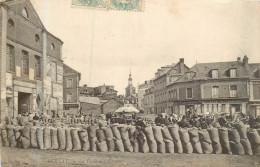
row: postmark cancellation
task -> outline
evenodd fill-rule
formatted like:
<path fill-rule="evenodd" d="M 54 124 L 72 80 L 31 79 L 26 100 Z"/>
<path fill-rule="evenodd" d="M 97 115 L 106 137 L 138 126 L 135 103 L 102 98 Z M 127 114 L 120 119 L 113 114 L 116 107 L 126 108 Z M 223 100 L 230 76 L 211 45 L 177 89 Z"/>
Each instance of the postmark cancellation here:
<path fill-rule="evenodd" d="M 107 10 L 113 10 L 130 11 L 137 11 L 139 12 L 144 11 L 145 4 L 145 0 L 72 0 L 72 6 L 74 7 L 98 9 Z"/>

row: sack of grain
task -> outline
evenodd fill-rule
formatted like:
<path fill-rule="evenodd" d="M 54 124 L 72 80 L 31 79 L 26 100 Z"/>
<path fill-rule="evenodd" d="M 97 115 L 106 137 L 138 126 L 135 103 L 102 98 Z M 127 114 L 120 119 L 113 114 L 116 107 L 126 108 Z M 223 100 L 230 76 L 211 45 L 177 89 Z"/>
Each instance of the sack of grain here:
<path fill-rule="evenodd" d="M 24 126 L 24 128 L 22 130 L 22 135 L 21 140 L 22 148 L 24 149 L 28 149 L 30 146 L 30 130 L 32 126 L 30 123 L 26 123 Z"/>
<path fill-rule="evenodd" d="M 114 139 L 113 133 L 111 129 L 111 127 L 107 126 L 109 127 L 103 127 L 102 129 L 104 130 L 105 136 L 107 141 L 110 141 Z"/>
<path fill-rule="evenodd" d="M 28 123 L 25 125 L 24 126 L 22 130 L 22 136 L 28 139 L 30 139 L 30 130 L 32 126 L 30 123 Z"/>
<path fill-rule="evenodd" d="M 57 130 L 58 132 L 57 128 L 51 128 L 51 149 L 54 150 L 58 150 L 59 149 L 58 138 L 58 134 Z"/>
<path fill-rule="evenodd" d="M 172 138 L 174 139 L 172 140 L 179 141 L 180 140 L 179 131 L 179 127 L 176 123 L 175 125 L 172 125 L 168 127 L 170 133 Z"/>
<path fill-rule="evenodd" d="M 224 127 L 218 129 L 220 142 L 222 147 L 222 153 L 227 154 L 232 154 L 232 152 L 230 146 L 228 135 L 228 129 L 226 128 L 222 128 Z"/>
<path fill-rule="evenodd" d="M 135 136 L 134 136 L 136 129 L 136 127 L 131 125 L 130 125 L 128 130 L 129 136 L 130 141 L 131 141 L 135 140 Z"/>
<path fill-rule="evenodd" d="M 89 151 L 90 149 L 90 143 L 88 138 L 88 134 L 87 130 L 81 130 L 78 132 L 79 136 L 82 146 L 82 150 L 85 151 Z"/>
<path fill-rule="evenodd" d="M 58 142 L 59 146 L 59 150 L 65 150 L 66 148 L 66 132 L 65 128 L 59 127 L 57 130 Z"/>
<path fill-rule="evenodd" d="M 202 145 L 201 147 L 201 142 L 193 143 L 191 142 L 193 149 L 193 151 L 194 153 L 203 154 Z"/>
<path fill-rule="evenodd" d="M 200 143 L 198 130 L 197 128 L 193 128 L 188 130 L 190 136 L 190 140 L 193 148 L 193 152 L 195 153 L 202 154 L 203 152 L 201 147 L 201 143 Z"/>
<path fill-rule="evenodd" d="M 89 140 L 90 139 L 96 138 L 96 132 L 98 128 L 99 130 L 99 127 L 95 125 L 91 125 L 93 126 L 90 126 L 87 128 Z"/>
<path fill-rule="evenodd" d="M 107 143 L 108 151 L 111 152 L 115 151 L 115 145 L 114 140 L 107 140 Z"/>
<path fill-rule="evenodd" d="M 232 141 L 230 141 L 230 144 L 232 152 L 234 155 L 244 155 L 245 152 L 244 151 L 242 144 L 240 142 L 236 143 Z"/>
<path fill-rule="evenodd" d="M 148 141 L 154 141 L 155 140 L 153 132 L 152 126 L 148 126 L 144 128 L 144 132 Z"/>
<path fill-rule="evenodd" d="M 158 151 L 157 147 L 157 143 L 155 139 L 151 140 L 147 140 L 149 148 L 149 151 L 152 153 L 157 153 L 157 149 Z"/>
<path fill-rule="evenodd" d="M 118 127 L 118 128 L 121 135 L 122 140 L 124 141 L 125 139 L 125 141 L 129 140 L 128 127 L 126 125 L 122 125 L 124 126 Z"/>
<path fill-rule="evenodd" d="M 149 151 L 149 149 L 148 144 L 146 139 L 144 140 L 140 143 L 138 144 L 141 145 L 141 152 L 144 153 L 148 153 Z"/>
<path fill-rule="evenodd" d="M 31 147 L 34 148 L 38 148 L 37 139 L 37 127 L 33 126 L 32 128 L 31 126 L 30 133 Z"/>
<path fill-rule="evenodd" d="M 191 154 L 193 152 L 193 148 L 191 142 L 186 143 L 182 142 L 183 150 L 184 153 Z"/>
<path fill-rule="evenodd" d="M 234 125 L 234 126 L 237 130 L 240 136 L 240 139 L 247 139 L 247 128 L 244 124 L 244 123 L 240 121 L 241 122 L 239 122 L 235 124 Z"/>
<path fill-rule="evenodd" d="M 89 138 L 90 146 L 90 150 L 94 152 L 98 151 L 97 150 L 97 146 L 96 143 L 98 142 L 97 137 L 95 137 L 90 139 Z"/>
<path fill-rule="evenodd" d="M 168 139 L 164 139 L 166 150 L 167 153 L 174 153 L 174 144 L 172 140 Z"/>
<path fill-rule="evenodd" d="M 167 126 L 165 126 L 161 128 L 163 137 L 165 139 L 174 141 L 173 140 L 173 139 L 171 135 Z"/>
<path fill-rule="evenodd" d="M 70 128 L 66 128 L 65 130 L 66 138 L 66 151 L 72 151 L 73 147 L 72 143 L 71 130 Z"/>
<path fill-rule="evenodd" d="M 188 130 L 183 128 L 180 128 L 179 131 L 180 138 L 182 143 L 183 148 L 183 152 L 186 153 L 191 154 L 193 151 L 192 144 L 191 146 L 189 135 Z"/>
<path fill-rule="evenodd" d="M 81 144 L 78 133 L 78 129 L 74 128 L 71 129 L 71 134 L 73 147 L 73 151 L 80 151 L 81 149 Z"/>
<path fill-rule="evenodd" d="M 51 134 L 50 127 L 45 127 L 43 131 L 43 133 L 44 139 L 43 137 L 44 141 L 44 149 L 47 150 L 51 149 Z"/>
<path fill-rule="evenodd" d="M 106 137 L 104 132 L 105 131 L 101 129 L 97 129 L 96 134 L 98 141 L 101 142 L 106 141 Z"/>
<path fill-rule="evenodd" d="M 180 127 L 179 132 L 180 138 L 183 144 L 184 143 L 186 144 L 190 142 L 189 134 L 187 129 L 181 128 Z"/>
<path fill-rule="evenodd" d="M 201 142 L 201 146 L 204 154 L 211 154 L 213 151 L 212 144 L 202 141 Z"/>
<path fill-rule="evenodd" d="M 199 133 L 200 140 L 202 143 L 202 141 L 207 143 L 212 144 L 209 134 L 207 130 L 200 130 Z"/>
<path fill-rule="evenodd" d="M 175 125 L 172 125 L 168 127 L 170 133 L 172 138 L 173 138 L 175 147 L 174 146 L 175 150 L 175 153 L 183 153 L 183 149 L 179 134 L 179 127 L 176 123 Z"/>
<path fill-rule="evenodd" d="M 118 131 L 118 126 L 116 125 L 112 125 L 111 127 L 113 134 L 113 135 L 117 140 L 121 140 L 121 135 L 119 129 Z"/>
<path fill-rule="evenodd" d="M 44 149 L 44 137 L 43 132 L 44 128 L 42 127 L 40 127 L 36 129 L 36 137 L 38 148 L 42 150 Z"/>
<path fill-rule="evenodd" d="M 234 141 L 232 142 L 239 143 L 240 141 L 240 136 L 238 132 L 235 128 L 232 128 L 228 130 L 228 133 L 229 141 Z"/>
<path fill-rule="evenodd" d="M 129 139 L 127 140 L 121 140 L 123 141 L 124 149 L 124 150 L 129 152 L 133 152 L 133 148 Z"/>
<path fill-rule="evenodd" d="M 222 153 L 222 149 L 219 139 L 218 129 L 216 128 L 209 128 L 208 130 L 210 138 L 212 142 L 213 149 L 213 153 L 217 154 L 221 154 Z"/>
<path fill-rule="evenodd" d="M 117 151 L 124 152 L 124 147 L 123 143 L 121 139 L 117 139 L 113 140 L 115 141 L 115 147 Z M 119 131 L 118 130 L 118 132 L 119 132 Z"/>
<path fill-rule="evenodd" d="M 154 137 L 154 138 L 157 142 L 164 143 L 163 140 L 163 138 L 161 128 L 160 126 L 154 126 L 153 128 L 152 126 Z"/>
<path fill-rule="evenodd" d="M 183 152 L 182 142 L 180 140 L 178 141 L 174 141 L 175 148 L 174 152 L 175 150 L 175 153 L 179 153 L 182 154 Z"/>
<path fill-rule="evenodd" d="M 200 140 L 202 149 L 204 154 L 211 154 L 213 152 L 212 143 L 210 139 L 210 138 L 209 134 L 207 130 L 200 130 L 199 133 Z"/>
<path fill-rule="evenodd" d="M 15 133 L 14 126 L 10 125 L 7 125 L 7 139 L 8 137 L 10 147 L 16 147 L 17 145 L 17 143 L 15 137 Z"/>
<path fill-rule="evenodd" d="M 22 136 L 21 139 L 21 144 L 23 149 L 27 149 L 30 148 L 30 139 L 26 138 Z"/>
<path fill-rule="evenodd" d="M 241 139 L 241 141 L 240 141 L 244 149 L 245 153 L 245 155 L 253 155 L 253 151 L 252 150 L 251 145 L 248 139 Z"/>
<path fill-rule="evenodd" d="M 248 132 L 248 138 L 251 144 L 251 145 L 253 152 L 254 155 L 260 155 L 260 138 L 258 133 L 256 129 L 250 129 Z"/>
<path fill-rule="evenodd" d="M 97 150 L 101 152 L 107 152 L 108 150 L 107 144 L 106 141 L 101 141 L 103 142 L 97 142 Z"/>

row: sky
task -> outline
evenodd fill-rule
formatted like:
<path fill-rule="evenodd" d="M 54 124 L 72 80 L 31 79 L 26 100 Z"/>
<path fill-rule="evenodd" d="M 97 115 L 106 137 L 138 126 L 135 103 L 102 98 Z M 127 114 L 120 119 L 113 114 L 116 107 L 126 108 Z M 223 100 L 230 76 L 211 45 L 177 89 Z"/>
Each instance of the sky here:
<path fill-rule="evenodd" d="M 249 63 L 260 63 L 260 2 L 251 1 L 227 0 L 145 0 L 145 8 L 144 12 L 111 11 L 105 11 L 98 9 L 75 8 L 71 6 L 71 0 L 31 0 L 31 1 L 47 30 L 59 38 L 64 42 L 62 53 L 64 63 L 70 66 L 81 73 L 81 78 L 80 85 L 86 84 L 93 87 L 103 85 L 114 85 L 119 94 L 124 94 L 128 81 L 128 76 L 131 68 L 133 80 L 135 86 L 153 78 L 155 73 L 160 67 L 178 62 L 180 58 L 184 58 L 185 64 L 190 67 L 198 63 L 232 61 L 236 61 L 237 57 L 242 57 L 246 54 L 249 58 Z"/>

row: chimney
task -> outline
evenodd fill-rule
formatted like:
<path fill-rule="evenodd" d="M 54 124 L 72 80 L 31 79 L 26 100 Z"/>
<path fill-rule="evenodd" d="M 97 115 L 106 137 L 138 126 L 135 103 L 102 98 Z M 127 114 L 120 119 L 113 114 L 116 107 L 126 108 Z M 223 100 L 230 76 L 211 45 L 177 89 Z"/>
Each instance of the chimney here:
<path fill-rule="evenodd" d="M 184 72 L 184 58 L 180 58 L 180 73 L 183 74 Z"/>
<path fill-rule="evenodd" d="M 237 57 L 237 62 L 241 62 L 241 57 Z"/>
<path fill-rule="evenodd" d="M 84 90 L 87 90 L 87 85 L 85 83 L 83 86 Z"/>
<path fill-rule="evenodd" d="M 244 66 L 248 66 L 248 57 L 245 55 L 243 59 L 243 64 Z"/>

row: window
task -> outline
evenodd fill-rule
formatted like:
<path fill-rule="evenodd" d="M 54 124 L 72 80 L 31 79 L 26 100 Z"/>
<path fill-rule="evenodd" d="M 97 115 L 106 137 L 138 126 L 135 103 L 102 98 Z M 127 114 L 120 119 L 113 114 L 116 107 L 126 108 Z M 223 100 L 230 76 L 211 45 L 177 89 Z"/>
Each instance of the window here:
<path fill-rule="evenodd" d="M 187 88 L 187 91 L 186 98 L 190 99 L 194 97 L 193 96 L 192 88 Z"/>
<path fill-rule="evenodd" d="M 212 78 L 218 78 L 218 70 L 212 70 Z"/>
<path fill-rule="evenodd" d="M 72 93 L 67 93 L 67 102 L 72 102 Z"/>
<path fill-rule="evenodd" d="M 14 28 L 14 21 L 11 19 L 9 19 L 8 22 L 8 28 L 11 28 L 9 29 Z"/>
<path fill-rule="evenodd" d="M 230 69 L 230 76 L 231 78 L 236 77 L 236 69 Z"/>
<path fill-rule="evenodd" d="M 22 13 L 23 17 L 28 18 L 29 16 L 26 8 L 25 7 L 22 11 Z"/>
<path fill-rule="evenodd" d="M 40 37 L 37 33 L 35 36 L 35 39 L 36 43 L 40 41 Z"/>
<path fill-rule="evenodd" d="M 219 96 L 219 87 L 217 86 L 213 86 L 212 89 L 212 97 L 214 98 L 218 98 Z"/>
<path fill-rule="evenodd" d="M 35 54 L 34 66 L 35 78 L 40 78 L 40 74 L 41 76 L 40 71 L 40 57 L 36 55 Z"/>
<path fill-rule="evenodd" d="M 55 46 L 54 43 L 51 43 L 51 50 L 55 50 Z"/>
<path fill-rule="evenodd" d="M 29 56 L 28 52 L 27 52 L 23 50 L 22 53 L 22 75 L 28 76 L 29 74 Z"/>
<path fill-rule="evenodd" d="M 11 72 L 14 72 L 15 70 L 15 53 L 14 46 L 7 44 L 7 51 L 6 49 L 7 53 L 7 70 Z"/>
<path fill-rule="evenodd" d="M 177 89 L 174 89 L 174 94 L 173 92 L 174 99 L 177 99 Z"/>
<path fill-rule="evenodd" d="M 230 85 L 230 97 L 237 97 L 237 86 L 236 85 L 232 85 L 231 87 Z"/>
<path fill-rule="evenodd" d="M 69 88 L 73 87 L 72 86 L 73 79 L 67 79 L 67 87 Z"/>
<path fill-rule="evenodd" d="M 177 69 L 174 69 L 174 74 L 177 74 Z"/>

